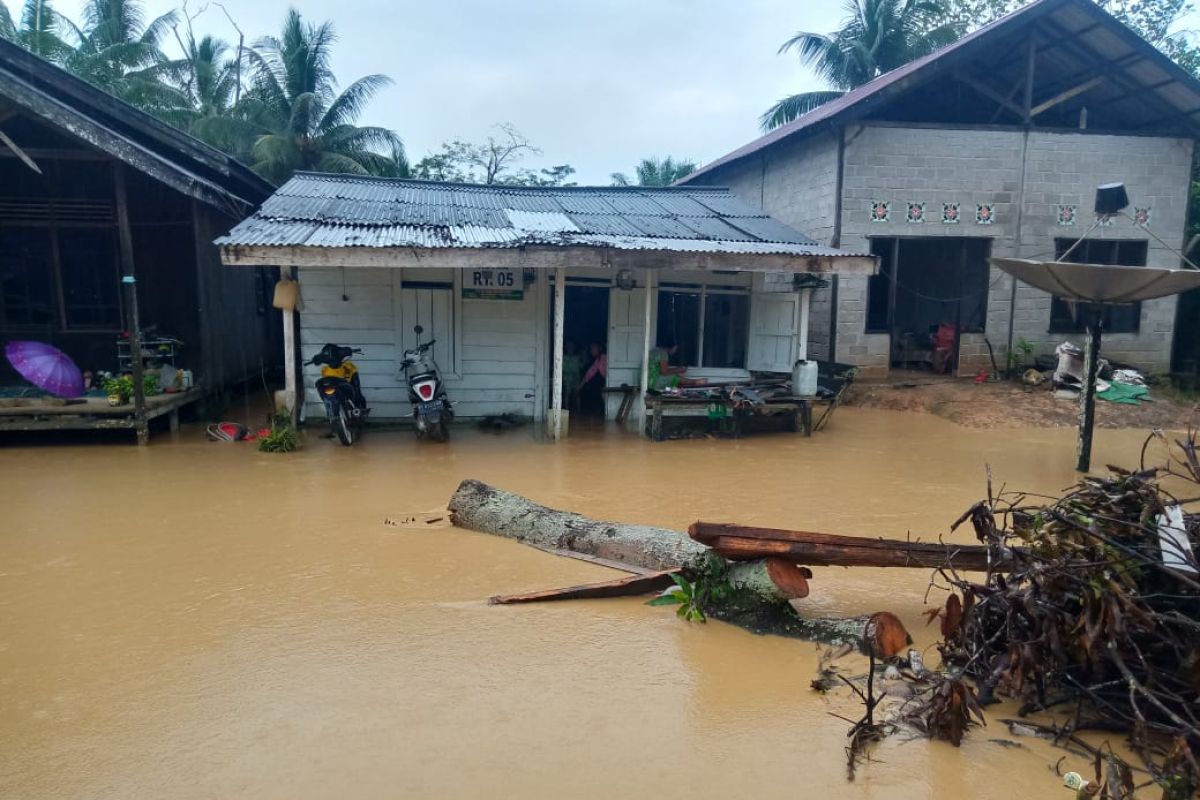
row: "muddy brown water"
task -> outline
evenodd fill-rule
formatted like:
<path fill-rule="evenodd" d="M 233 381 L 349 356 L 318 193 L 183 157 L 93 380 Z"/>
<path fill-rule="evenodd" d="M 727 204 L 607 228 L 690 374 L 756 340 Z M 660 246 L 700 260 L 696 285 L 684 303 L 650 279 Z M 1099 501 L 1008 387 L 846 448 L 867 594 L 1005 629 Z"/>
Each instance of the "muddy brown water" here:
<path fill-rule="evenodd" d="M 998 484 L 1053 492 L 1074 482 L 1072 430 L 973 431 L 924 415 L 844 408 L 827 431 L 810 440 L 777 435 L 726 441 L 645 442 L 629 436 L 582 432 L 560 447 L 537 442 L 525 431 L 496 436 L 463 431 L 447 446 L 417 444 L 405 431 L 375 433 L 350 450 L 312 436 L 304 452 L 288 457 L 257 454 L 250 446 L 208 443 L 197 429 L 155 439 L 153 446 L 21 446 L 0 449 L 4 519 L 0 532 L 0 797 L 8 798 L 777 797 L 995 798 L 1061 796 L 1050 766 L 1064 754 L 1028 738 L 1016 749 L 993 742 L 1008 733 L 997 721 L 973 734 L 962 748 L 895 737 L 847 784 L 843 752 L 847 725 L 829 714 L 860 715 L 846 691 L 818 697 L 808 688 L 818 653 L 811 643 L 756 636 L 725 624 L 689 625 L 636 599 L 489 608 L 488 595 L 613 577 L 605 568 L 544 554 L 509 541 L 429 523 L 463 477 L 475 477 L 592 516 L 682 528 L 698 518 L 884 536 L 935 535 L 984 492 L 984 464 L 991 463 Z M 923 645 L 931 640 L 920 615 L 929 576 L 924 571 L 818 569 L 809 603 L 817 614 L 851 614 L 888 608 L 901 616 Z M 1140 431 L 1098 431 L 1096 462 L 1133 463 L 1144 436 Z M 1063 768 L 1087 766 L 1070 755 Z"/>

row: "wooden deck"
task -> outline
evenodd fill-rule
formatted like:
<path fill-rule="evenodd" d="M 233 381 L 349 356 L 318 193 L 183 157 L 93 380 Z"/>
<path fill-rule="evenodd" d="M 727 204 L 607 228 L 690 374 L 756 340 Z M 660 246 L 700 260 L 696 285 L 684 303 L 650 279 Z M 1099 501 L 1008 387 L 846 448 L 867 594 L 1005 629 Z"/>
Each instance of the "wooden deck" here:
<path fill-rule="evenodd" d="M 133 403 L 110 406 L 105 398 L 87 398 L 80 400 L 60 400 L 53 398 L 1 398 L 0 403 L 0 431 L 83 430 L 138 429 Z M 157 395 L 146 398 L 146 421 L 169 415 L 169 426 L 172 431 L 178 430 L 180 409 L 202 399 L 203 391 L 197 387 L 178 393 Z"/>

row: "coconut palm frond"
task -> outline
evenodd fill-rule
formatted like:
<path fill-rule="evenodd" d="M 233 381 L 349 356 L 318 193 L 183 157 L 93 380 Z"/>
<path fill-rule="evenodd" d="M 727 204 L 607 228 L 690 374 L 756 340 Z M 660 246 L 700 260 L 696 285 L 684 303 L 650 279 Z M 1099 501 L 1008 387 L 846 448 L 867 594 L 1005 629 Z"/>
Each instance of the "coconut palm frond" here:
<path fill-rule="evenodd" d="M 782 99 L 764 113 L 760 118 L 760 123 L 763 130 L 770 130 L 793 121 L 826 103 L 841 97 L 845 93 L 834 91 L 820 91 L 793 95 Z"/>
<path fill-rule="evenodd" d="M 353 82 L 333 100 L 321 120 L 319 126 L 323 130 L 347 124 L 358 118 L 365 110 L 369 103 L 379 91 L 393 84 L 391 77 L 379 74 L 364 76 Z"/>

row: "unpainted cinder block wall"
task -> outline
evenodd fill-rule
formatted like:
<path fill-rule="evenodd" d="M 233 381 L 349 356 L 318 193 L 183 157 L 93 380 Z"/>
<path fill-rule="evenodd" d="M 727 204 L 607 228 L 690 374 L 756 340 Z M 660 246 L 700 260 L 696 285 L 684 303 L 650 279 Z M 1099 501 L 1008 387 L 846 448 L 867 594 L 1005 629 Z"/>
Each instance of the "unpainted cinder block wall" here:
<path fill-rule="evenodd" d="M 744 201 L 765 211 L 786 224 L 808 235 L 820 244 L 828 245 L 833 237 L 837 198 L 838 143 L 836 135 L 828 132 L 793 142 L 785 142 L 777 147 L 700 177 L 695 183 L 728 187 Z M 808 352 L 810 358 L 829 359 L 830 289 L 815 290 L 811 300 Z M 777 287 L 791 289 L 791 275 L 766 276 L 761 282 L 766 290 Z"/>
<path fill-rule="evenodd" d="M 1133 206 L 1151 208 L 1150 230 L 1177 249 L 1183 244 L 1193 151 L 1191 140 L 1069 132 L 933 128 L 869 124 L 847 127 L 842 202 L 842 248 L 858 252 L 869 251 L 871 237 L 979 237 L 992 239 L 992 256 L 1053 259 L 1056 239 L 1080 237 L 1095 220 L 1091 210 L 1096 186 L 1117 180 L 1126 184 Z M 785 143 L 702 177 L 704 183 L 730 186 L 741 198 L 825 244 L 831 243 L 836 205 L 837 135 L 822 131 L 794 143 Z M 985 333 L 963 336 L 960 374 L 991 368 L 985 338 L 992 343 L 998 363 L 1004 364 L 1012 316 L 1012 341 L 1025 338 L 1042 354 L 1050 354 L 1061 341 L 1083 337 L 1050 332 L 1050 295 L 1023 284 L 1017 286 L 1014 306 L 1012 278 L 991 267 Z M 858 364 L 864 377 L 884 377 L 889 370 L 889 335 L 866 333 L 867 276 L 842 276 L 839 281 L 835 360 Z M 1168 371 L 1175 314 L 1175 297 L 1142 303 L 1139 332 L 1107 334 L 1104 355 L 1156 373 Z M 1094 238 L 1147 240 L 1149 266 L 1178 266 L 1178 257 L 1130 219 L 1120 218 L 1092 233 Z M 810 329 L 811 353 L 818 358 L 829 357 L 830 290 L 815 292 Z M 907 222 L 908 203 L 924 203 L 925 222 L 918 224 Z M 874 202 L 890 203 L 890 216 L 887 222 L 871 221 Z M 945 225 L 942 212 L 944 203 L 958 203 L 960 222 Z M 1076 206 L 1076 224 L 1059 225 L 1059 206 Z M 979 225 L 975 215 L 979 205 L 991 206 L 991 223 Z"/>

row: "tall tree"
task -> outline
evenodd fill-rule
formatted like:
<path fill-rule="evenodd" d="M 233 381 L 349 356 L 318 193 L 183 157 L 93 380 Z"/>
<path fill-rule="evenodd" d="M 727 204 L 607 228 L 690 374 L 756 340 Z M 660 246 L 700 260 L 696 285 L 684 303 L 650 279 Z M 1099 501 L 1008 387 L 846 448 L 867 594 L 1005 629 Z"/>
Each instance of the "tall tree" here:
<path fill-rule="evenodd" d="M 693 161 L 685 159 L 677 160 L 670 156 L 661 159 L 657 157 L 646 158 L 642 159 L 635 169 L 638 186 L 662 187 L 671 185 L 695 171 L 698 165 Z M 618 172 L 611 175 L 613 186 L 628 186 L 633 184 L 626 174 Z"/>
<path fill-rule="evenodd" d="M 171 11 L 148 21 L 141 0 L 86 0 L 83 9 L 83 27 L 68 23 L 76 43 L 63 59 L 64 66 L 81 77 L 142 109 L 176 122 L 187 112 L 187 98 L 167 82 L 168 63 L 161 50 L 162 40 L 176 20 L 176 11 Z"/>
<path fill-rule="evenodd" d="M 510 123 L 494 125 L 495 132 L 482 142 L 470 142 L 459 139 L 444 142 L 439 150 L 424 157 L 413 167 L 413 177 L 428 180 L 489 184 L 548 186 L 574 185 L 567 180 L 576 171 L 567 163 L 536 171 L 516 166 L 526 155 L 540 155 L 542 151 Z"/>
<path fill-rule="evenodd" d="M 280 37 L 263 37 L 249 52 L 252 71 L 250 89 L 227 128 L 239 128 L 250 139 L 249 156 L 253 168 L 271 181 L 282 182 L 298 169 L 361 174 L 395 173 L 404 147 L 396 133 L 383 127 L 355 125 L 357 120 L 376 93 L 393 82 L 387 76 L 376 74 L 357 79 L 339 93 L 331 67 L 332 47 L 336 39 L 332 23 L 306 24 L 297 10 L 289 9 Z"/>
<path fill-rule="evenodd" d="M 68 26 L 54 9 L 50 0 L 25 0 L 18 19 L 14 20 L 5 4 L 0 0 L 0 37 L 14 42 L 36 54 L 53 61 L 62 61 L 71 48 L 62 38 L 63 29 Z"/>
<path fill-rule="evenodd" d="M 760 121 L 764 129 L 770 129 L 786 123 L 887 72 L 955 41 L 961 35 L 961 26 L 948 18 L 946 0 L 846 0 L 845 9 L 847 16 L 840 29 L 829 34 L 798 32 L 781 46 L 780 53 L 795 51 L 802 62 L 812 67 L 834 89 L 793 95 L 782 99 L 763 114 Z"/>

